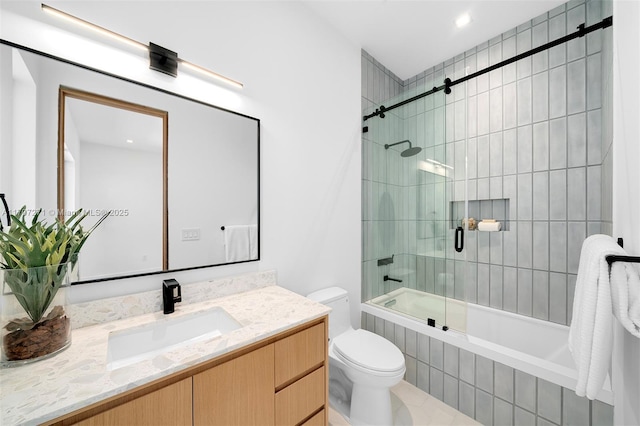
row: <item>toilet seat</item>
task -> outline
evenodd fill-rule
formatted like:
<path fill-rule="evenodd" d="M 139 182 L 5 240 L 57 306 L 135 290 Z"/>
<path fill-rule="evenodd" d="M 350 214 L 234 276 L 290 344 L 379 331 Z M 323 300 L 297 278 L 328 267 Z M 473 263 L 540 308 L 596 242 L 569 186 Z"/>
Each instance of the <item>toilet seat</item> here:
<path fill-rule="evenodd" d="M 393 376 L 404 372 L 405 368 L 405 362 L 404 357 L 401 351 L 389 341 L 375 334 L 362 329 L 358 329 L 344 333 L 334 338 L 332 344 L 336 356 L 342 361 L 356 369 L 366 373 L 378 376 Z"/>

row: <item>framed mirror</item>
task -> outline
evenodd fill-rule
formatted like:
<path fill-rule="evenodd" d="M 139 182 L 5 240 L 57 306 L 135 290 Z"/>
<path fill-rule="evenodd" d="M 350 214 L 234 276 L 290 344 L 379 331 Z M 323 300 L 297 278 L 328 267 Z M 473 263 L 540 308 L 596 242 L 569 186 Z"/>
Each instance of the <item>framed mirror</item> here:
<path fill-rule="evenodd" d="M 89 225 L 108 213 L 111 217 L 94 231 L 79 259 L 79 276 L 84 280 L 134 273 L 138 274 L 168 269 L 167 210 L 167 174 L 168 112 L 150 107 L 63 86 L 59 88 L 58 139 L 58 218 L 63 221 L 81 207 L 90 216 L 85 219 Z"/>
<path fill-rule="evenodd" d="M 106 211 L 112 212 L 83 247 L 80 258 L 79 283 L 90 282 L 259 260 L 259 172 L 260 120 L 163 90 L 80 65 L 0 39 L 0 192 L 5 193 L 13 211 L 24 205 L 31 209 L 42 208 L 51 219 L 80 208 L 90 213 L 83 223 L 87 228 Z"/>

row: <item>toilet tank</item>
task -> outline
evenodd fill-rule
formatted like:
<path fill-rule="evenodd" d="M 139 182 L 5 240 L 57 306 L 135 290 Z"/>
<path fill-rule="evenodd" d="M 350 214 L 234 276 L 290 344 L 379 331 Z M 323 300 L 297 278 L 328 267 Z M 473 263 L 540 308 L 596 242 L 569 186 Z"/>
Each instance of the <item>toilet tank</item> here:
<path fill-rule="evenodd" d="M 306 296 L 310 299 L 333 308 L 329 315 L 329 338 L 331 339 L 351 329 L 349 300 L 347 291 L 339 287 L 331 287 L 319 290 Z"/>

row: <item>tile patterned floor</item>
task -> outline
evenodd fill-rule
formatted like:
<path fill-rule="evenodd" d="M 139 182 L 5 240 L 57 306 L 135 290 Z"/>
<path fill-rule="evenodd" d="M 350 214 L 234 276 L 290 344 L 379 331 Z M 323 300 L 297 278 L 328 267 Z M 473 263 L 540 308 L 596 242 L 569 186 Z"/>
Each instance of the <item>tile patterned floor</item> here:
<path fill-rule="evenodd" d="M 392 395 L 392 406 L 394 410 L 394 426 L 452 426 L 481 425 L 479 423 L 405 381 L 403 381 L 391 389 Z M 329 426 L 349 426 L 349 424 L 339 413 L 330 408 L 329 419 Z"/>

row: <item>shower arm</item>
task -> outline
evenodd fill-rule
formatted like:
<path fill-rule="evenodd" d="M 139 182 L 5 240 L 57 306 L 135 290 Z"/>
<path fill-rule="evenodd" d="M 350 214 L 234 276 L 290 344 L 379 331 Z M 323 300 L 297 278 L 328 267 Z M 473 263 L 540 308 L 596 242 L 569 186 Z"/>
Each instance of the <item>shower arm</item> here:
<path fill-rule="evenodd" d="M 410 141 L 408 140 L 405 140 L 391 144 L 386 144 L 384 145 L 385 149 L 389 149 L 389 148 L 400 144 L 407 143 L 409 144 L 409 148 L 412 148 L 412 145 Z"/>

